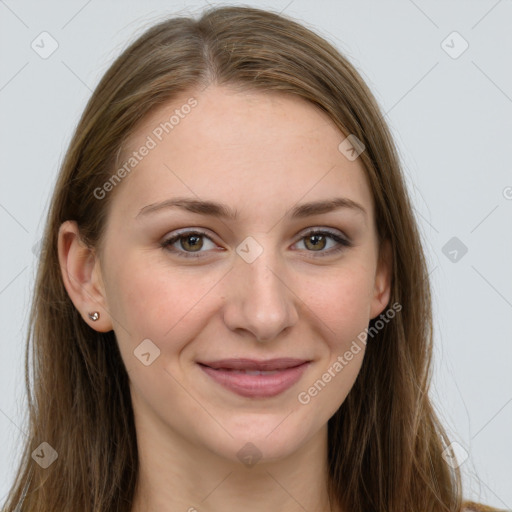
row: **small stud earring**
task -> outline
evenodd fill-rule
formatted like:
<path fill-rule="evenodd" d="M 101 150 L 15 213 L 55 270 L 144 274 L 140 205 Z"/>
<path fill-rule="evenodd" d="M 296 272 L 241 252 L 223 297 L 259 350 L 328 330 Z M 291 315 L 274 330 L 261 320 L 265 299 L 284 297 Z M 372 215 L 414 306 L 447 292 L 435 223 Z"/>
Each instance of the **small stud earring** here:
<path fill-rule="evenodd" d="M 100 316 L 99 312 L 95 311 L 96 312 L 88 313 L 89 318 L 93 321 L 97 321 L 98 320 Z"/>

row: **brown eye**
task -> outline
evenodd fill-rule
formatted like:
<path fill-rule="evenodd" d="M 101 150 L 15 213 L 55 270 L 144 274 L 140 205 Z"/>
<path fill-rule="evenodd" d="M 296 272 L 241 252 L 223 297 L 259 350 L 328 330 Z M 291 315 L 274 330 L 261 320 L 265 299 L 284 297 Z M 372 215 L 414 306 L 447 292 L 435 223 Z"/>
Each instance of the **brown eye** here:
<path fill-rule="evenodd" d="M 313 234 L 304 238 L 304 242 L 306 247 L 314 251 L 324 249 L 326 245 L 326 236 L 319 234 Z"/>
<path fill-rule="evenodd" d="M 209 249 L 215 250 L 216 245 L 210 237 L 205 233 L 193 230 L 188 230 L 177 234 L 161 242 L 161 247 L 170 252 L 178 256 L 189 257 L 194 257 L 196 258 L 205 256 Z"/>
<path fill-rule="evenodd" d="M 352 247 L 352 242 L 337 233 L 325 230 L 312 230 L 307 233 L 299 240 L 298 244 L 304 244 L 304 246 L 306 253 L 318 253 L 314 256 L 324 256 L 333 255 L 348 248 Z"/>
<path fill-rule="evenodd" d="M 200 250 L 203 246 L 203 241 L 201 235 L 194 234 L 192 235 L 188 235 L 180 237 L 180 244 L 183 249 L 187 251 L 196 251 Z"/>

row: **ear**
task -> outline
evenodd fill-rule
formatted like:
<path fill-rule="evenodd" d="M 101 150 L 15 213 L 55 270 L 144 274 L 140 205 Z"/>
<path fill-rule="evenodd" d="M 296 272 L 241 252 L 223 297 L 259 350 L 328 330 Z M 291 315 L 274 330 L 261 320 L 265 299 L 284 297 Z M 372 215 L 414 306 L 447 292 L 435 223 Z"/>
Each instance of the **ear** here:
<path fill-rule="evenodd" d="M 379 253 L 379 259 L 376 272 L 373 297 L 370 314 L 371 320 L 381 314 L 389 303 L 391 292 L 392 263 L 392 253 L 390 240 L 386 239 L 381 242 Z"/>
<path fill-rule="evenodd" d="M 100 332 L 107 332 L 113 329 L 110 315 L 106 306 L 106 299 L 104 287 L 101 276 L 100 263 L 93 249 L 88 247 L 81 239 L 76 221 L 66 221 L 60 227 L 58 235 L 58 248 L 59 262 L 65 287 L 70 298 L 86 323 L 92 328 Z M 97 321 L 92 321 L 87 314 L 95 311 L 101 315 Z"/>

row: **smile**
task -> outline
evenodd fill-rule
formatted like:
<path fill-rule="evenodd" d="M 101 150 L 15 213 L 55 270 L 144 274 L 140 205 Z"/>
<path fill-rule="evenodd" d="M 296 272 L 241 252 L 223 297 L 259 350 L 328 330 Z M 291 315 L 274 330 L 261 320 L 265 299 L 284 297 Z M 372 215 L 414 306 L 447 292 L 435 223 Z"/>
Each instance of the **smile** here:
<path fill-rule="evenodd" d="M 310 361 L 287 358 L 282 358 L 265 361 L 259 361 L 243 359 L 234 359 L 203 363 L 198 363 L 201 369 L 214 381 L 238 395 L 251 398 L 266 398 L 278 395 L 293 386 L 301 377 L 309 365 Z"/>

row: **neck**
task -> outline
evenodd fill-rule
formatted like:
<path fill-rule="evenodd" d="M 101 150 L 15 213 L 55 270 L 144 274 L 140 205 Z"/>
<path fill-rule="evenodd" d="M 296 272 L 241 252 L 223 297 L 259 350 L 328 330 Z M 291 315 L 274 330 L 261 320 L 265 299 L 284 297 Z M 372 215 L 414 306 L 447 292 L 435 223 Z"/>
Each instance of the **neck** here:
<path fill-rule="evenodd" d="M 179 437 L 168 429 L 136 429 L 139 455 L 139 477 L 131 512 L 167 512 L 179 510 L 185 512 L 212 512 L 220 510 L 243 510 L 247 512 L 260 512 L 264 510 L 279 510 L 283 512 L 341 512 L 333 499 L 329 499 L 327 484 L 327 427 L 318 432 L 298 450 L 286 458 L 270 461 L 263 459 L 252 466 L 247 466 L 237 461 L 229 460 L 204 447 Z"/>

